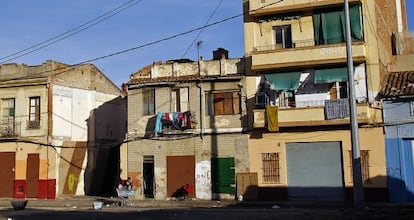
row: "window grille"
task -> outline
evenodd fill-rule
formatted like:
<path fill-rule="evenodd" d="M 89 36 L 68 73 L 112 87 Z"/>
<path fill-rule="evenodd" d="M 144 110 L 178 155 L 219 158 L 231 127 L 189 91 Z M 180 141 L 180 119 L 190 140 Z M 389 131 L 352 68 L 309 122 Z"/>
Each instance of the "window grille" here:
<path fill-rule="evenodd" d="M 362 180 L 364 183 L 368 183 L 370 182 L 370 178 L 369 167 L 370 167 L 369 160 L 369 150 L 361 150 L 360 153 L 361 164 Z M 353 168 L 352 164 L 353 162 L 353 158 L 352 151 L 349 151 L 350 163 L 349 168 L 350 166 L 350 172 L 351 176 L 350 177 L 350 181 L 353 182 Z"/>
<path fill-rule="evenodd" d="M 279 153 L 262 153 L 262 167 L 263 165 L 262 178 L 264 183 L 279 183 L 280 181 L 280 174 L 279 157 Z"/>

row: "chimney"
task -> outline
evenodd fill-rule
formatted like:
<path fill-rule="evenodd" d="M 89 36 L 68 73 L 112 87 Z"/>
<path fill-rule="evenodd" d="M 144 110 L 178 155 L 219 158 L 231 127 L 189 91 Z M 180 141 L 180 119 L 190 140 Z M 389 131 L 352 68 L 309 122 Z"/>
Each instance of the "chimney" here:
<path fill-rule="evenodd" d="M 218 48 L 217 50 L 213 51 L 213 60 L 219 60 L 223 58 L 228 59 L 228 51 L 223 48 Z"/>
<path fill-rule="evenodd" d="M 123 91 L 125 95 L 126 94 L 128 93 L 127 89 L 127 85 L 124 83 L 122 83 L 122 93 Z"/>

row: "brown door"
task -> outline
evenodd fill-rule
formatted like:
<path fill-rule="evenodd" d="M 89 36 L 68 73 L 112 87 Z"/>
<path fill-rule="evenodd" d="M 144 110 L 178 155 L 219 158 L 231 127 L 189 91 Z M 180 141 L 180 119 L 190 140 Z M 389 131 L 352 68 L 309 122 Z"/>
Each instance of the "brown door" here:
<path fill-rule="evenodd" d="M 39 158 L 39 154 L 28 154 L 27 165 L 26 179 L 27 187 L 27 195 L 25 195 L 29 198 L 35 198 L 38 196 L 38 192 L 39 172 L 39 164 L 40 160 Z"/>
<path fill-rule="evenodd" d="M 167 196 L 171 196 L 175 191 L 181 187 L 186 184 L 193 184 L 193 189 L 191 195 L 189 196 L 194 197 L 195 193 L 195 156 L 167 156 Z"/>
<path fill-rule="evenodd" d="M 0 173 L 0 197 L 13 197 L 14 184 L 15 174 L 15 152 L 0 152 L 0 168 L 1 166 Z"/>

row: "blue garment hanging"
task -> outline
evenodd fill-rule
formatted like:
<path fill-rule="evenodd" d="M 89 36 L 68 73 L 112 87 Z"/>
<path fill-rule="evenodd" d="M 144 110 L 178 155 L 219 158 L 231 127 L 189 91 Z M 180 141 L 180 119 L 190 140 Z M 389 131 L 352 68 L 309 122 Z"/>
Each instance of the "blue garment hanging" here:
<path fill-rule="evenodd" d="M 161 133 L 162 129 L 162 122 L 163 114 L 162 112 L 158 112 L 157 115 L 155 126 L 155 130 L 154 128 L 155 133 Z"/>

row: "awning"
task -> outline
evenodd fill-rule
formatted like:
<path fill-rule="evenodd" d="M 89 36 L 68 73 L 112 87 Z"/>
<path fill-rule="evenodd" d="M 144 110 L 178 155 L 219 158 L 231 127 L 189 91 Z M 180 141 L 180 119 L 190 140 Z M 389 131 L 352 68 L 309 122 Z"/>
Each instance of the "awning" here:
<path fill-rule="evenodd" d="M 288 91 L 296 90 L 299 87 L 300 81 L 301 72 L 290 72 L 286 73 L 282 73 L 266 74 L 265 76 L 266 80 L 270 82 L 271 83 L 273 88 L 272 89 L 277 91 L 281 90 Z"/>
<path fill-rule="evenodd" d="M 317 84 L 325 83 L 340 82 L 347 81 L 348 79 L 348 68 L 346 67 L 341 67 L 339 68 L 320 69 L 316 69 L 315 72 L 315 78 L 314 83 Z"/>

